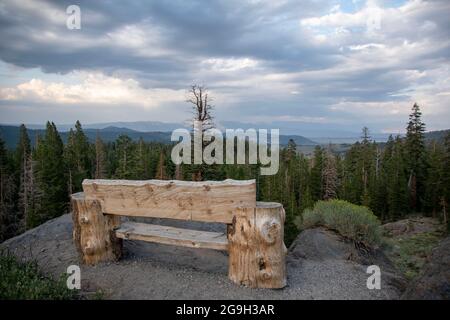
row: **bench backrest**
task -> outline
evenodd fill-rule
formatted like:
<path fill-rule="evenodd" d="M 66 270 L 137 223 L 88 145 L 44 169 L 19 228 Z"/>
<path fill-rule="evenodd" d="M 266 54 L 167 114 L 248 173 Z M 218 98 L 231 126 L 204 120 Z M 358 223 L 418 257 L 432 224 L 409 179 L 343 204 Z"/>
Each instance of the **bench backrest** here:
<path fill-rule="evenodd" d="M 101 204 L 103 213 L 114 215 L 147 217 L 166 218 L 211 222 L 231 223 L 233 218 L 233 210 L 239 206 L 256 207 L 256 180 L 243 180 L 207 181 L 197 182 L 170 180 L 148 180 L 144 181 L 128 180 L 97 180 L 85 179 L 83 183 L 84 197 L 88 200 L 98 200 Z"/>

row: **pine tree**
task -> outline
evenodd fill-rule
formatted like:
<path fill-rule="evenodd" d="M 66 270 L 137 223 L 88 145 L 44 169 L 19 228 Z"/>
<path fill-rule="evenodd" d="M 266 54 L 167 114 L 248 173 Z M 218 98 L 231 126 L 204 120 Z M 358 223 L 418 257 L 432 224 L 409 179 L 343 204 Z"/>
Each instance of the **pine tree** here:
<path fill-rule="evenodd" d="M 394 144 L 394 139 L 391 134 L 387 141 L 383 151 L 381 151 L 379 147 L 377 147 L 375 171 L 375 178 L 376 182 L 373 191 L 373 203 L 371 207 L 375 213 L 379 216 L 381 221 L 384 221 L 387 217 L 388 210 L 387 193 L 388 169 L 388 165 L 392 156 Z"/>
<path fill-rule="evenodd" d="M 156 179 L 163 180 L 167 180 L 168 178 L 166 171 L 165 158 L 164 151 L 162 150 L 161 149 L 160 156 L 157 168 Z"/>
<path fill-rule="evenodd" d="M 83 180 L 92 176 L 91 154 L 91 150 L 88 139 L 84 133 L 81 125 L 78 120 L 75 125 L 75 132 L 71 129 L 69 133 L 68 140 L 65 150 L 65 157 L 68 169 L 68 193 L 71 194 L 82 190 L 82 182 Z"/>
<path fill-rule="evenodd" d="M 21 166 L 24 164 L 25 160 L 30 153 L 31 153 L 31 145 L 27 130 L 27 129 L 24 124 L 22 124 L 19 129 L 19 141 L 17 145 L 15 153 L 16 157 L 16 163 L 17 163 Z"/>
<path fill-rule="evenodd" d="M 375 142 L 371 141 L 368 128 L 364 127 L 362 131 L 361 141 L 357 142 L 346 152 L 344 160 L 338 172 L 342 182 L 339 192 L 341 198 L 356 204 L 361 204 L 372 208 L 374 206 L 374 202 L 372 198 L 376 186 L 378 161 L 377 146 Z"/>
<path fill-rule="evenodd" d="M 147 159 L 148 157 L 147 163 L 148 169 L 148 178 L 155 178 L 157 174 L 158 165 L 160 158 L 160 153 L 163 148 L 164 147 L 160 144 L 156 143 L 149 143 L 148 150 L 148 154 Z M 189 166 L 183 164 L 182 167 L 187 166 Z"/>
<path fill-rule="evenodd" d="M 66 170 L 64 160 L 64 147 L 60 136 L 54 123 L 47 122 L 44 140 L 39 139 L 36 151 L 37 171 L 37 179 L 38 187 L 42 195 L 40 201 L 40 206 L 36 215 L 36 219 L 34 222 L 34 226 L 61 215 L 66 212 L 68 201 L 68 194 L 66 176 Z"/>
<path fill-rule="evenodd" d="M 19 188 L 18 211 L 18 218 L 20 222 L 19 232 L 23 232 L 26 228 L 27 222 L 32 214 L 31 209 L 32 211 L 31 204 L 33 195 L 31 192 L 33 189 L 33 179 L 32 167 L 31 144 L 25 125 L 20 125 L 20 131 L 19 142 L 16 148 L 16 163 L 18 164 L 19 180 Z"/>
<path fill-rule="evenodd" d="M 21 196 L 22 200 L 22 204 L 27 207 L 27 212 L 25 222 L 25 227 L 27 230 L 35 226 L 39 223 L 39 217 L 38 215 L 41 209 L 42 203 L 42 199 L 43 195 L 38 183 L 36 179 L 36 164 L 37 162 L 33 160 L 33 154 L 31 154 L 27 163 L 27 167 L 24 173 L 24 181 L 26 181 Z M 25 194 L 27 195 L 25 202 Z"/>
<path fill-rule="evenodd" d="M 370 136 L 369 129 L 367 127 L 363 127 L 362 129 L 361 142 L 362 145 L 368 145 L 370 142 Z"/>
<path fill-rule="evenodd" d="M 450 231 L 450 220 L 449 216 L 450 196 L 450 130 L 446 135 L 444 139 L 444 155 L 443 164 L 444 170 L 443 179 L 444 191 L 444 195 L 441 200 L 441 204 L 443 213 L 443 219 L 446 224 L 447 222 L 447 230 Z"/>
<path fill-rule="evenodd" d="M 68 195 L 73 194 L 75 189 L 76 189 L 74 179 L 74 173 L 76 165 L 75 154 L 75 136 L 73 131 L 71 127 L 68 135 L 68 139 L 67 144 L 65 148 L 64 155 L 66 165 L 67 163 L 68 175 Z"/>
<path fill-rule="evenodd" d="M 17 217 L 14 204 L 15 184 L 13 165 L 7 150 L 6 150 L 4 141 L 0 137 L 0 242 L 9 238 L 15 235 L 17 231 L 18 225 Z"/>
<path fill-rule="evenodd" d="M 405 163 L 405 158 L 403 148 L 403 143 L 400 137 L 397 136 L 392 147 L 392 153 L 387 161 L 386 166 L 387 166 L 386 173 L 387 181 L 386 179 L 387 193 L 388 213 L 391 220 L 398 218 L 408 211 L 407 178 L 407 171 Z"/>
<path fill-rule="evenodd" d="M 322 179 L 323 173 L 322 175 L 323 165 L 323 150 L 320 146 L 316 146 L 314 152 L 313 163 L 311 171 L 311 195 L 314 201 L 321 200 L 323 197 L 323 183 Z"/>
<path fill-rule="evenodd" d="M 351 147 L 346 153 L 342 166 L 343 166 L 342 173 L 342 185 L 340 193 L 341 194 L 341 198 L 350 202 L 357 204 L 361 204 L 361 200 L 363 195 L 364 186 L 363 181 L 363 163 L 361 160 L 362 147 L 360 142 L 357 142 L 351 146 Z"/>
<path fill-rule="evenodd" d="M 136 167 L 135 146 L 132 140 L 128 136 L 124 135 L 120 135 L 116 141 L 116 148 L 118 164 L 116 169 L 115 176 L 118 179 L 134 179 L 136 175 Z"/>
<path fill-rule="evenodd" d="M 288 161 L 289 161 L 294 158 L 297 154 L 297 146 L 294 140 L 293 139 L 289 139 L 286 151 L 286 157 Z"/>
<path fill-rule="evenodd" d="M 425 192 L 426 170 L 427 170 L 425 140 L 424 138 L 425 126 L 421 119 L 422 114 L 419 106 L 416 102 L 412 109 L 412 113 L 410 114 L 407 128 L 406 141 L 406 154 L 408 174 L 408 187 L 410 203 L 410 206 L 413 211 L 419 211 L 422 209 L 423 199 Z"/>
<path fill-rule="evenodd" d="M 304 212 L 303 211 L 308 208 L 312 208 L 314 205 L 314 201 L 311 194 L 310 187 L 311 186 L 307 185 L 304 190 L 301 194 L 300 207 L 300 212 Z"/>
<path fill-rule="evenodd" d="M 105 146 L 98 133 L 99 132 L 97 132 L 95 144 L 95 173 L 94 175 L 95 179 L 104 179 L 107 177 L 106 168 L 106 159 Z"/>
<path fill-rule="evenodd" d="M 148 179 L 149 175 L 148 165 L 147 154 L 147 148 L 141 136 L 137 144 L 136 157 L 136 178 L 141 180 Z"/>
<path fill-rule="evenodd" d="M 370 207 L 371 201 L 370 193 L 370 189 L 371 183 L 370 178 L 374 178 L 372 174 L 374 166 L 373 165 L 376 160 L 376 154 L 374 146 L 370 139 L 369 130 L 367 127 L 363 127 L 362 132 L 362 138 L 359 152 L 359 156 L 358 163 L 359 161 L 358 169 L 360 168 L 361 172 L 362 186 L 361 204 L 365 206 Z"/>
<path fill-rule="evenodd" d="M 323 200 L 329 200 L 337 198 L 337 173 L 336 162 L 335 158 L 330 149 L 324 152 L 324 158 L 323 156 L 324 164 L 322 173 L 323 189 Z"/>
<path fill-rule="evenodd" d="M 308 160 L 303 154 L 300 154 L 299 159 L 299 175 L 297 181 L 298 185 L 298 196 L 299 200 L 298 201 L 299 211 L 302 212 L 307 208 L 313 207 L 314 202 L 311 194 L 310 185 L 310 168 Z"/>
<path fill-rule="evenodd" d="M 424 200 L 424 211 L 432 213 L 433 217 L 437 217 L 439 211 L 441 211 L 442 205 L 442 198 L 445 197 L 445 189 L 444 185 L 445 175 L 444 161 L 445 153 L 442 146 L 434 141 L 433 141 L 430 147 L 430 151 L 428 153 L 428 161 L 429 165 L 426 183 L 426 188 Z"/>

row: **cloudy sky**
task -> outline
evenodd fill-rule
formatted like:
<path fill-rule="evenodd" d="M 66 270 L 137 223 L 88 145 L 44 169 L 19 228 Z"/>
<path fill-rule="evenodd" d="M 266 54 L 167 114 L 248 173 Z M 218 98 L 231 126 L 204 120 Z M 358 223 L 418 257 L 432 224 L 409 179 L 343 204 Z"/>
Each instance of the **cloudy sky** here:
<path fill-rule="evenodd" d="M 59 123 L 72 123 L 78 119 L 85 123 L 119 121 L 155 121 L 178 122 L 189 118 L 189 107 L 186 103 L 187 88 L 193 83 L 206 84 L 214 98 L 215 114 L 219 121 L 267 122 L 287 123 L 291 126 L 313 126 L 358 131 L 364 124 L 374 132 L 402 132 L 413 102 L 421 104 L 428 130 L 450 128 L 450 1 L 390 0 L 358 0 L 338 1 L 301 0 L 147 1 L 74 1 L 0 0 L 0 123 L 42 123 L 49 119 Z M 66 8 L 73 3 L 81 7 L 81 30 L 68 30 Z"/>

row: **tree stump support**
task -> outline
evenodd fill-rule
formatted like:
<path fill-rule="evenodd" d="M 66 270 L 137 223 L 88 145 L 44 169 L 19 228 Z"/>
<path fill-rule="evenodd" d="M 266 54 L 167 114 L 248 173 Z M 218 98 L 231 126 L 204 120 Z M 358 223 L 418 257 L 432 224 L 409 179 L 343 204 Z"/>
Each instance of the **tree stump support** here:
<path fill-rule="evenodd" d="M 84 194 L 80 192 L 72 195 L 71 201 L 73 212 L 72 216 L 73 220 L 73 236 L 74 242 L 81 260 L 85 264 L 94 265 L 100 262 L 115 261 L 120 258 L 122 250 L 122 239 L 116 238 L 114 229 L 120 226 L 120 216 L 104 215 L 99 200 L 89 200 L 85 199 Z"/>
<path fill-rule="evenodd" d="M 254 288 L 282 288 L 286 286 L 286 266 L 285 259 L 287 250 L 283 240 L 284 236 L 284 230 L 285 212 L 282 205 L 278 203 L 258 202 L 256 208 L 246 207 L 241 207 L 236 209 L 232 224 L 228 225 L 227 236 L 228 234 L 229 267 L 228 271 L 229 279 L 239 285 L 243 285 Z"/>

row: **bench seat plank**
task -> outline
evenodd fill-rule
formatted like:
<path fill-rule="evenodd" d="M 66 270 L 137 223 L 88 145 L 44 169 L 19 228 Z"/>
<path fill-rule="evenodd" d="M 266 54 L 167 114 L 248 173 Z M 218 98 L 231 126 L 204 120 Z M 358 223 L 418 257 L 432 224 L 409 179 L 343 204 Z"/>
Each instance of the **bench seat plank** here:
<path fill-rule="evenodd" d="M 127 180 L 83 180 L 85 199 L 99 200 L 104 214 L 131 216 L 165 218 L 211 222 L 231 223 L 234 209 L 241 206 L 250 207 L 256 207 L 256 180 L 247 180 L 241 181 L 228 179 L 224 181 L 205 181 L 199 182 L 168 180 L 147 180 L 143 181 Z"/>
<path fill-rule="evenodd" d="M 143 223 L 129 222 L 125 222 L 119 228 L 115 230 L 116 237 L 123 239 L 135 240 L 139 240 L 164 244 L 182 246 L 196 248 L 203 248 L 219 250 L 228 250 L 228 242 L 226 234 L 222 233 L 201 231 L 177 228 L 173 227 Z"/>

